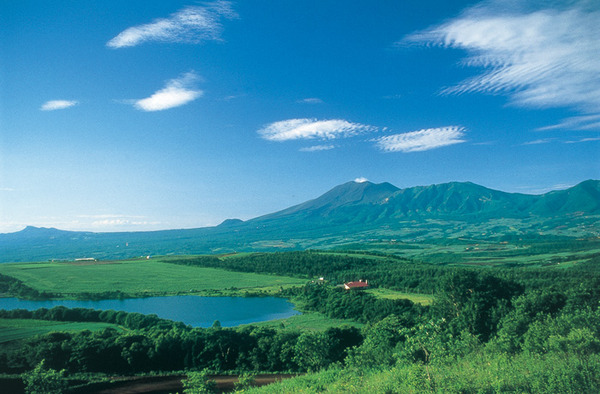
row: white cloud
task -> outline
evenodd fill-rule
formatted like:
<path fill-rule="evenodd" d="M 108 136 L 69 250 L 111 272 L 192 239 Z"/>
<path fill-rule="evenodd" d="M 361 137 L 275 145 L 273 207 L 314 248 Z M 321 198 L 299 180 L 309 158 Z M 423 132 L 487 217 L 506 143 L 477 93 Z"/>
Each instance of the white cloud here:
<path fill-rule="evenodd" d="M 162 223 L 158 221 L 148 221 L 146 216 L 132 215 L 110 214 L 100 214 L 98 215 L 78 215 L 77 219 L 83 219 L 84 224 L 78 220 L 77 222 L 81 228 L 81 226 L 90 227 L 96 229 L 100 228 L 104 229 L 111 228 L 128 226 L 126 227 L 147 226 L 154 226 Z"/>
<path fill-rule="evenodd" d="M 40 108 L 40 110 L 45 111 L 49 111 L 69 108 L 78 104 L 78 101 L 72 100 L 52 100 L 45 102 Z"/>
<path fill-rule="evenodd" d="M 238 16 L 233 10 L 230 1 L 218 1 L 202 6 L 188 6 L 172 14 L 168 18 L 156 19 L 151 23 L 128 28 L 109 41 L 106 45 L 113 48 L 131 47 L 148 41 L 169 42 L 179 42 L 196 43 L 209 40 L 220 40 L 222 29 L 221 18 L 232 19 Z"/>
<path fill-rule="evenodd" d="M 330 120 L 304 119 L 290 119 L 288 120 L 272 123 L 258 130 L 258 134 L 264 139 L 274 141 L 283 141 L 299 139 L 316 139 L 329 140 L 344 137 L 349 137 L 367 132 L 377 131 L 377 127 L 356 123 L 352 123 L 345 120 L 336 119 Z"/>
<path fill-rule="evenodd" d="M 376 139 L 376 145 L 382 150 L 388 152 L 407 152 L 424 151 L 441 147 L 466 142 L 462 138 L 464 135 L 464 128 L 456 126 L 449 126 L 449 127 L 425 129 L 406 133 L 386 136 Z"/>
<path fill-rule="evenodd" d="M 359 177 L 354 180 L 354 182 L 359 183 L 369 182 L 368 181 L 368 179 L 364 177 Z"/>
<path fill-rule="evenodd" d="M 401 44 L 422 43 L 466 50 L 469 56 L 465 60 L 464 65 L 483 69 L 482 73 L 455 86 L 445 89 L 444 93 L 457 94 L 469 92 L 504 93 L 510 95 L 512 103 L 522 106 L 543 108 L 554 107 L 571 107 L 587 113 L 598 113 L 600 109 L 600 62 L 597 57 L 600 52 L 600 2 L 587 1 L 551 2 L 538 1 L 522 2 L 497 0 L 482 3 L 465 11 L 461 16 L 445 23 L 411 35 L 402 40 Z"/>
<path fill-rule="evenodd" d="M 554 138 L 544 138 L 546 139 L 541 139 L 530 141 L 523 143 L 523 145 L 533 145 L 546 144 L 551 142 L 554 141 Z"/>
<path fill-rule="evenodd" d="M 588 138 L 583 138 L 578 140 L 570 141 L 566 141 L 565 143 L 571 144 L 575 143 L 590 142 L 600 141 L 600 137 L 590 137 Z"/>
<path fill-rule="evenodd" d="M 557 184 L 550 186 L 545 187 L 535 186 L 520 186 L 516 187 L 520 193 L 535 194 L 544 194 L 553 191 L 560 190 L 564 190 L 576 186 L 573 184 L 563 183 L 561 184 Z"/>
<path fill-rule="evenodd" d="M 568 118 L 557 124 L 543 127 L 536 129 L 538 131 L 542 131 L 558 129 L 585 130 L 600 129 L 600 114 L 593 114 L 589 115 L 572 117 Z"/>
<path fill-rule="evenodd" d="M 164 110 L 180 106 L 188 103 L 200 97 L 204 93 L 200 90 L 193 89 L 194 82 L 198 80 L 197 74 L 189 72 L 179 78 L 168 81 L 165 87 L 146 98 L 133 101 L 135 108 L 145 111 L 157 111 Z"/>
<path fill-rule="evenodd" d="M 335 148 L 335 145 L 314 145 L 316 146 L 304 147 L 306 148 L 301 148 L 300 151 L 305 152 L 311 152 L 320 151 L 331 150 Z"/>
<path fill-rule="evenodd" d="M 322 104 L 323 102 L 323 100 L 319 98 L 305 98 L 297 101 L 298 103 L 311 104 Z"/>

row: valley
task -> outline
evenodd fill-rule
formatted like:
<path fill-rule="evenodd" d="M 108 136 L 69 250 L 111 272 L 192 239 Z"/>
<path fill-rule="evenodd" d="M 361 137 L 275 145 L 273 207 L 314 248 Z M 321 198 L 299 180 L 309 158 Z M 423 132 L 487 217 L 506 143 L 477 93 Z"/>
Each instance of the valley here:
<path fill-rule="evenodd" d="M 315 200 L 246 222 L 231 220 L 212 228 L 134 233 L 85 233 L 28 227 L 19 233 L 1 234 L 0 292 L 5 297 L 34 300 L 114 301 L 170 299 L 180 306 L 205 315 L 201 308 L 180 302 L 185 297 L 241 297 L 245 300 L 269 300 L 269 296 L 289 300 L 302 315 L 227 327 L 216 321 L 199 327 L 152 313 L 61 306 L 49 308 L 0 310 L 0 370 L 3 381 L 22 393 L 28 381 L 42 381 L 65 393 L 94 392 L 139 384 L 149 391 L 163 383 L 178 390 L 215 390 L 214 379 L 225 392 L 491 392 L 593 392 L 600 388 L 600 294 L 599 181 L 588 181 L 566 191 L 537 196 L 515 195 L 493 191 L 476 185 L 456 183 L 400 190 L 389 184 L 351 183 L 338 186 Z M 366 290 L 345 290 L 342 284 L 363 279 L 369 282 Z M 287 379 L 258 388 L 266 374 Z"/>

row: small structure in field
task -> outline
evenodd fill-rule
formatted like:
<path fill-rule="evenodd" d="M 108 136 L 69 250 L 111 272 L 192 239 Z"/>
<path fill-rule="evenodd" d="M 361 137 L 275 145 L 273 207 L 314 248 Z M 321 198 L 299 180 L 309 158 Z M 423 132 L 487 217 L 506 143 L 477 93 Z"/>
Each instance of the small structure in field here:
<path fill-rule="evenodd" d="M 360 279 L 359 281 L 356 281 L 344 283 L 344 287 L 346 290 L 359 289 L 365 289 L 369 287 L 368 282 L 368 280 L 364 280 Z"/>

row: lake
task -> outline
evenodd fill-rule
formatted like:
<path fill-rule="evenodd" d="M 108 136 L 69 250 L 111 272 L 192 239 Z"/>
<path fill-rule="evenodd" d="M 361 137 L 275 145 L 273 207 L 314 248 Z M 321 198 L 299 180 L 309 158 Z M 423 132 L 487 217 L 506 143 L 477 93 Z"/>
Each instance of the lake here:
<path fill-rule="evenodd" d="M 81 308 L 135 312 L 146 314 L 155 314 L 161 318 L 177 321 L 196 327 L 210 327 L 217 319 L 225 327 L 231 327 L 239 325 L 286 318 L 299 314 L 294 308 L 293 304 L 285 299 L 272 297 L 210 297 L 188 296 L 170 296 L 168 297 L 156 297 L 115 300 L 86 301 L 72 300 L 33 301 L 14 298 L 0 298 L 0 309 L 10 310 L 15 309 L 35 310 L 41 308 L 51 308 L 57 306 L 64 306 L 70 308 Z"/>

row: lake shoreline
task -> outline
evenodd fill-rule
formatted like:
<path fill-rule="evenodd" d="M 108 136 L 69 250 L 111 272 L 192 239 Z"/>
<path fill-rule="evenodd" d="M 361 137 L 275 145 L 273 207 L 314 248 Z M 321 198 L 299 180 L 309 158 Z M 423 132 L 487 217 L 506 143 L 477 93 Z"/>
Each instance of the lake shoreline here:
<path fill-rule="evenodd" d="M 155 297 L 103 300 L 25 300 L 17 298 L 0 298 L 0 309 L 12 310 L 19 309 L 34 310 L 42 308 L 50 309 L 55 307 L 78 308 L 102 310 L 124 311 L 130 313 L 138 313 L 146 315 L 156 315 L 160 318 L 183 323 L 194 327 L 205 328 L 211 327 L 217 320 L 222 327 L 233 327 L 241 325 L 288 318 L 300 314 L 295 305 L 285 298 L 277 297 L 208 297 L 189 295 L 177 296 Z"/>

